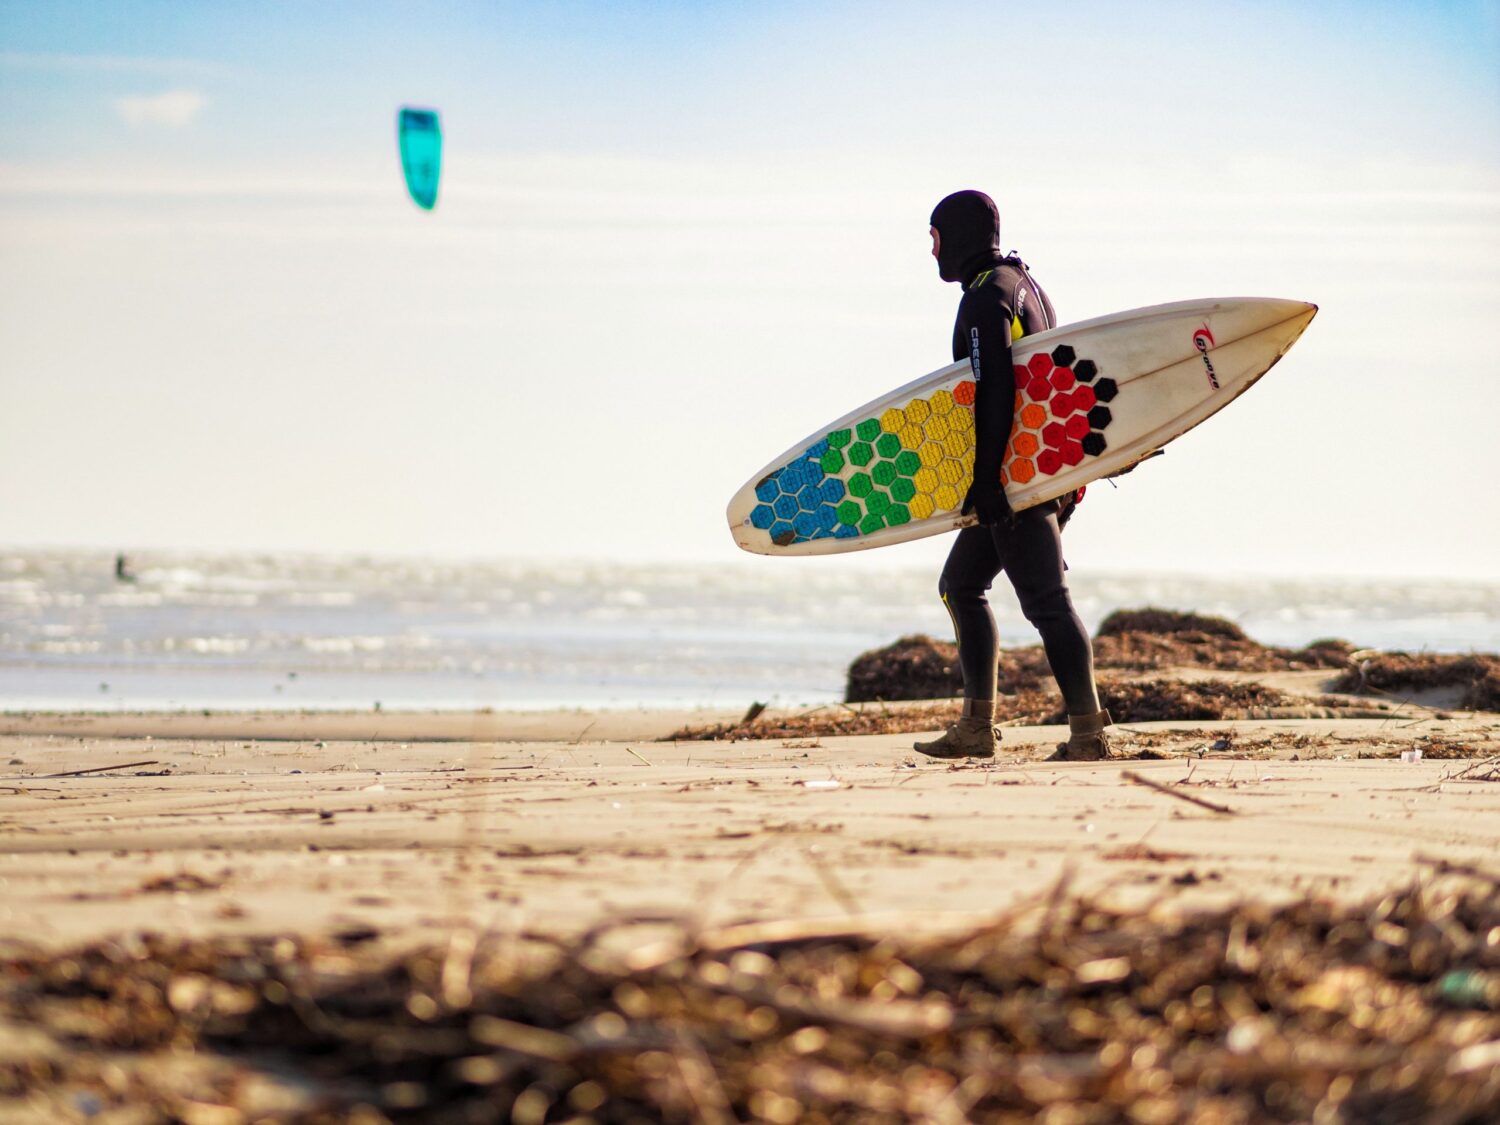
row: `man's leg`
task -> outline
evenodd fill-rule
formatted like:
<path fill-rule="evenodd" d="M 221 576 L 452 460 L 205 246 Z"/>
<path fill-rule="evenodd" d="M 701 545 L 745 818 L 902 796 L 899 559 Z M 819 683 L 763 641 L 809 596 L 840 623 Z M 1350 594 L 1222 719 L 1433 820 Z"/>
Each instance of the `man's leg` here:
<path fill-rule="evenodd" d="M 1102 729 L 1110 723 L 1108 713 L 1102 710 L 1097 693 L 1090 639 L 1072 604 L 1066 582 L 1059 527 L 1055 513 L 1047 506 L 1021 513 L 1013 527 L 993 527 L 996 552 L 1017 595 L 1023 613 L 1040 634 L 1052 671 L 1062 694 L 1069 717 L 1071 736 L 1066 757 L 1099 758 L 1107 756 L 1107 740 Z"/>
<path fill-rule="evenodd" d="M 993 538 L 985 527 L 972 527 L 959 530 L 939 580 L 939 594 L 953 622 L 966 698 L 994 700 L 996 694 L 996 674 L 998 655 L 998 632 L 987 594 L 1001 567 Z"/>
<path fill-rule="evenodd" d="M 1000 568 L 993 540 L 985 528 L 969 528 L 959 531 L 939 581 L 939 593 L 953 621 L 964 685 L 964 704 L 962 716 L 939 740 L 915 743 L 915 749 L 929 756 L 947 758 L 992 757 L 998 739 L 993 726 L 999 636 L 986 594 Z"/>

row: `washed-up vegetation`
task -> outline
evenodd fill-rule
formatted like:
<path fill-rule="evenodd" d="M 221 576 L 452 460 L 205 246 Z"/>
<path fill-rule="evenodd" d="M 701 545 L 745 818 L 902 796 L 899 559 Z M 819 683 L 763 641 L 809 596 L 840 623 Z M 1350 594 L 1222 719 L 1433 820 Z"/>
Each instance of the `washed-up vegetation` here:
<path fill-rule="evenodd" d="M 1237 625 L 1223 618 L 1149 608 L 1114 611 L 1101 625 L 1093 641 L 1096 667 L 1102 671 L 1140 672 L 1166 668 L 1201 668 L 1222 671 L 1295 671 L 1348 668 L 1355 647 L 1342 640 L 1321 640 L 1300 650 L 1264 645 L 1249 639 Z M 916 634 L 855 658 L 849 670 L 845 701 L 925 699 L 957 696 L 963 691 L 955 644 Z M 1000 650 L 999 689 L 1003 695 L 1050 685 L 1050 669 L 1040 644 Z"/>
<path fill-rule="evenodd" d="M 366 941 L 281 937 L 200 940 L 149 936 L 0 961 L 0 1023 L 14 1048 L 0 1053 L 0 1096 L 69 1117 L 132 1107 L 131 1121 L 242 1122 L 679 1122 L 1124 1121 L 1493 1121 L 1500 1103 L 1500 902 L 1494 875 L 1464 868 L 1354 906 L 1310 898 L 1284 905 L 1244 904 L 1201 913 L 1123 910 L 1056 891 L 977 929 L 927 940 L 816 923 L 759 924 L 679 936 L 624 957 L 604 954 L 606 929 L 558 950 L 547 967 L 526 968 L 509 943 L 460 931 L 447 944 L 391 957 Z"/>

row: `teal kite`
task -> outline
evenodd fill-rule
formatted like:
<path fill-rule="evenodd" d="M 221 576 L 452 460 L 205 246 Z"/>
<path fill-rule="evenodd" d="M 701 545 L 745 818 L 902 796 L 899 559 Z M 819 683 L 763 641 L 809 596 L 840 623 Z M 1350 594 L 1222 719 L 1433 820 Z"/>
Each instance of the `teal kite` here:
<path fill-rule="evenodd" d="M 434 110 L 401 108 L 398 120 L 399 147 L 407 188 L 413 200 L 425 210 L 432 210 L 436 203 L 441 163 L 442 137 L 438 114 Z"/>

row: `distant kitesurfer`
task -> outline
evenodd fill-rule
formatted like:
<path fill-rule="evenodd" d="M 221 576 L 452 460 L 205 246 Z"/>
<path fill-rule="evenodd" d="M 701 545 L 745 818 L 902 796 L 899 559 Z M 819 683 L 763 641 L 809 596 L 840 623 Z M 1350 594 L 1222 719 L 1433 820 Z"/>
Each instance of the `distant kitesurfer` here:
<path fill-rule="evenodd" d="M 136 576 L 131 572 L 127 555 L 118 552 L 115 562 L 115 576 L 118 582 L 133 583 L 137 581 Z"/>
<path fill-rule="evenodd" d="M 1059 746 L 1053 760 L 1097 760 L 1110 756 L 1106 729 L 1112 721 L 1098 699 L 1090 637 L 1073 607 L 1066 583 L 1060 535 L 1083 490 L 1014 513 L 1000 484 L 1000 469 L 1013 422 L 1015 387 L 1011 353 L 1011 340 L 1056 326 L 1052 304 L 1019 256 L 1001 253 L 999 211 L 990 196 L 977 191 L 961 191 L 942 199 L 930 217 L 932 248 L 943 281 L 960 283 L 964 289 L 953 336 L 954 360 L 969 359 L 975 384 L 976 451 L 972 483 L 961 512 L 976 515 L 980 525 L 959 530 L 939 581 L 939 593 L 954 623 L 964 687 L 963 716 L 935 741 L 915 744 L 917 751 L 938 758 L 992 758 L 1000 736 L 995 724 L 999 633 L 986 594 L 1002 569 L 1016 593 L 1023 614 L 1039 633 L 1069 716 L 1070 740 Z"/>

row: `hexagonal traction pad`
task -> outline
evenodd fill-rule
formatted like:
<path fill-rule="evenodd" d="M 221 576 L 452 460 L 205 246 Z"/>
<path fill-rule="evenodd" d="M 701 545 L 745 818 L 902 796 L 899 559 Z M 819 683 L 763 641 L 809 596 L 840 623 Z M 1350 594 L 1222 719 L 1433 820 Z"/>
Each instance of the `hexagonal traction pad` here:
<path fill-rule="evenodd" d="M 832 431 L 793 461 L 759 481 L 750 523 L 767 532 L 778 547 L 823 538 L 852 538 L 958 509 L 972 480 L 975 384 L 968 379 L 845 428 Z M 1105 432 L 1113 418 L 1109 405 L 1119 391 L 1114 380 L 1101 376 L 1097 365 L 1064 343 L 1015 367 L 1015 418 L 1002 465 L 1000 482 L 1024 484 L 1077 465 L 1106 451 Z"/>

